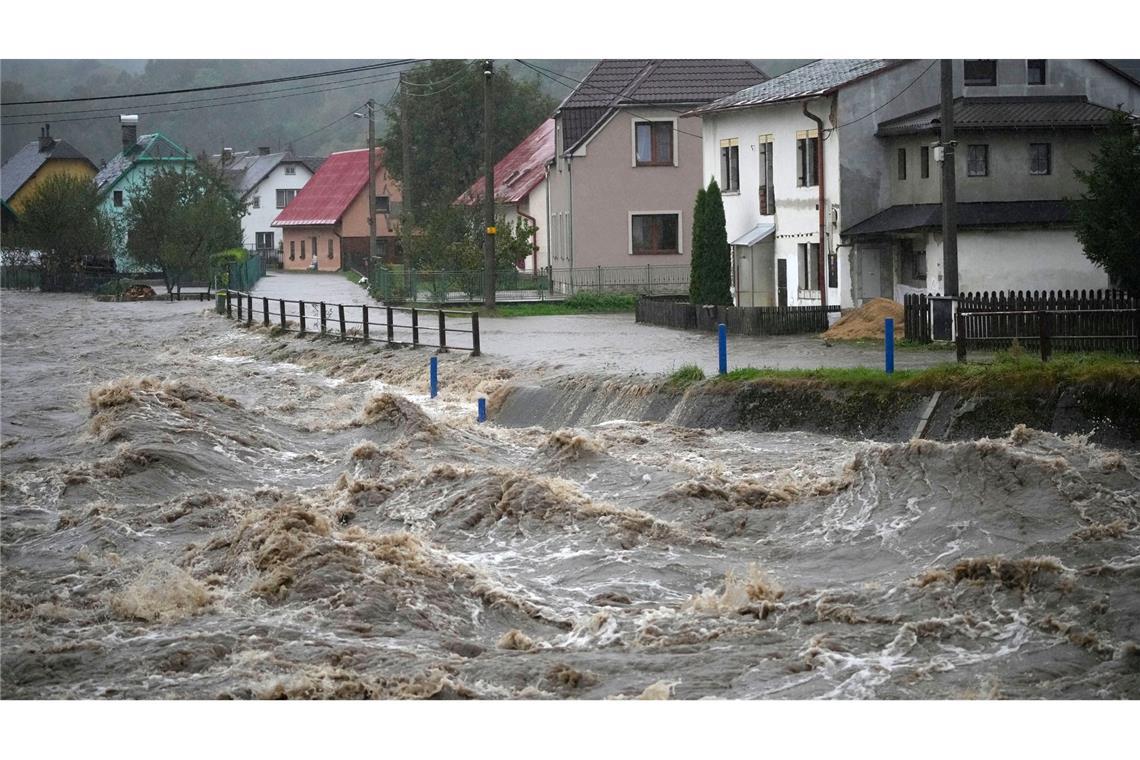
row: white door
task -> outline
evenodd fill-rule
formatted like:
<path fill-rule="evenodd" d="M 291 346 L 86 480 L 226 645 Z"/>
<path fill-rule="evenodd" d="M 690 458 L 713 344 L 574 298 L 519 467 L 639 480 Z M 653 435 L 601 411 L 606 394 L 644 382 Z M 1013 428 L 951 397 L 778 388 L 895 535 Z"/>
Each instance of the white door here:
<path fill-rule="evenodd" d="M 881 249 L 860 247 L 859 251 L 860 273 L 860 297 L 864 300 L 882 296 L 881 281 Z"/>

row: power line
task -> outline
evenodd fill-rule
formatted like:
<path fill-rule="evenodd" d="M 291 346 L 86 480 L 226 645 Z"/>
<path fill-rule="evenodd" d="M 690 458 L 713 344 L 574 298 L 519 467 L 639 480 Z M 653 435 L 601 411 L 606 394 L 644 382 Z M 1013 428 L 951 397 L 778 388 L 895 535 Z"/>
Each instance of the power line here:
<path fill-rule="evenodd" d="M 357 111 L 357 107 L 355 107 L 333 121 L 306 134 L 288 141 L 290 143 L 296 143 L 306 139 L 337 124 L 351 116 Z"/>
<path fill-rule="evenodd" d="M 938 59 L 934 59 L 931 63 L 908 84 L 892 97 L 871 111 L 857 118 L 839 125 L 827 131 L 832 132 L 851 125 L 871 116 L 894 101 L 908 90 L 922 78 L 925 74 L 931 70 Z"/>
<path fill-rule="evenodd" d="M 237 83 L 141 93 L 126 93 L 119 95 L 96 96 L 76 98 L 54 99 L 0 103 L 0 106 L 34 105 L 112 100 L 209 91 L 273 84 L 347 74 L 406 65 L 420 62 L 424 59 L 402 59 L 399 60 L 329 71 Z"/>
<path fill-rule="evenodd" d="M 231 102 L 163 109 L 149 110 L 145 108 L 138 109 L 141 113 L 150 114 L 157 114 L 199 110 L 229 106 L 272 101 L 288 98 L 334 91 L 359 87 L 395 79 L 396 77 L 390 75 L 370 81 L 324 88 L 307 92 L 286 94 L 269 97 L 259 97 L 242 100 L 236 100 Z M 96 116 L 76 117 L 57 119 L 53 119 L 53 122 L 89 121 L 109 118 L 110 114 L 104 114 Z M 39 119 L 34 119 L 29 121 L 13 121 L 5 122 L 3 126 L 17 126 L 41 123 Z"/>
<path fill-rule="evenodd" d="M 160 106 L 184 105 L 196 103 L 212 103 L 238 99 L 246 99 L 254 95 L 268 95 L 283 92 L 298 91 L 298 94 L 308 94 L 321 91 L 329 84 L 356 82 L 376 82 L 387 81 L 393 78 L 390 74 L 377 75 L 373 73 L 365 76 L 328 83 L 314 83 L 260 92 L 170 101 L 136 105 L 126 104 L 116 106 L 86 109 L 47 111 L 32 113 L 13 114 L 9 118 L 53 117 L 93 113 L 110 114 L 121 113 L 126 110 L 139 110 L 146 113 L 147 109 Z M 303 90 L 310 92 L 299 92 Z"/>

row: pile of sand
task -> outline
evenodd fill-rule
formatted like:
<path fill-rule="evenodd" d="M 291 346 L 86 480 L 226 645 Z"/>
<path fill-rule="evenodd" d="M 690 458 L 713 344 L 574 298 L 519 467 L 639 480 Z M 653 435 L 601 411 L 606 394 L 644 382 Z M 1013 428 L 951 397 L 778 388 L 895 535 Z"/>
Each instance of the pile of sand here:
<path fill-rule="evenodd" d="M 884 319 L 894 318 L 894 336 L 896 341 L 904 338 L 904 306 L 887 298 L 874 298 L 860 307 L 845 314 L 823 334 L 824 339 L 842 340 L 885 339 L 885 330 Z"/>

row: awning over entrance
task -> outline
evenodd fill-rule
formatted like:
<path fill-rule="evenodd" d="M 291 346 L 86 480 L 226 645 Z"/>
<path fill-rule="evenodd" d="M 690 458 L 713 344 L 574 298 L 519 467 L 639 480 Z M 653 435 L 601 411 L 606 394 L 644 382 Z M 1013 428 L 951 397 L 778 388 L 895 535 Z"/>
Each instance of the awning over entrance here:
<path fill-rule="evenodd" d="M 740 237 L 729 244 L 733 245 L 746 246 L 751 246 L 773 234 L 775 229 L 775 223 L 760 223 Z"/>

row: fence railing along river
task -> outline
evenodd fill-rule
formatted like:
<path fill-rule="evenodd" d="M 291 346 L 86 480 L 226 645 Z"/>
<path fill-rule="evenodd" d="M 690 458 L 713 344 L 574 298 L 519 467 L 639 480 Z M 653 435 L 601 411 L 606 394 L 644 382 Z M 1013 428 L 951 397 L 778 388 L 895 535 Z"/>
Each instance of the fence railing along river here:
<path fill-rule="evenodd" d="M 249 325 L 257 324 L 303 335 L 310 334 L 331 335 L 347 340 L 351 339 L 395 345 L 469 351 L 475 356 L 481 353 L 478 312 L 360 304 L 333 304 L 320 301 L 272 298 L 234 290 L 218 295 L 218 308 L 229 317 Z"/>

